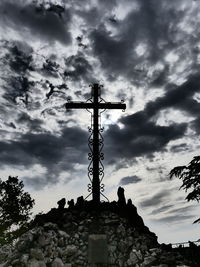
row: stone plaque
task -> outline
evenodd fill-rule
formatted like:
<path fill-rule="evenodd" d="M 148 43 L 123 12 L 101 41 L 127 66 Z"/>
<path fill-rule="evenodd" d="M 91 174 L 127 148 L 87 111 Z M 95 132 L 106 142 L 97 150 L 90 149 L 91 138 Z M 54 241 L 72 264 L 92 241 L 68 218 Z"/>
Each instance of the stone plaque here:
<path fill-rule="evenodd" d="M 89 235 L 88 250 L 88 259 L 89 263 L 95 264 L 96 263 L 108 263 L 108 251 L 106 235 L 100 234 L 92 234 L 94 235 Z"/>

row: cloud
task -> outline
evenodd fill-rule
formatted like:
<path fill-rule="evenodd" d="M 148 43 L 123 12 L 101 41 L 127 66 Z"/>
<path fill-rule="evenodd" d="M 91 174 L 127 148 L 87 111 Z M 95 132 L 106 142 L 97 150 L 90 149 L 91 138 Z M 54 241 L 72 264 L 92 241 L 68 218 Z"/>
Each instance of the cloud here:
<path fill-rule="evenodd" d="M 27 127 L 29 130 L 29 131 L 33 133 L 37 133 L 42 131 L 42 127 L 43 121 L 40 119 L 35 119 L 30 117 L 27 113 L 23 112 L 21 112 L 18 116 L 18 117 L 16 121 L 16 122 L 19 127 L 23 127 L 23 128 Z"/>
<path fill-rule="evenodd" d="M 156 100 L 152 102 L 152 101 L 147 104 L 144 111 L 144 116 L 148 118 L 150 118 L 157 114 L 160 110 L 168 108 L 178 109 L 186 112 L 191 115 L 196 116 L 198 116 L 200 111 L 200 106 L 199 104 L 193 97 L 195 93 L 200 91 L 200 75 L 198 74 L 193 74 L 188 76 L 186 81 L 182 84 L 179 86 L 169 85 L 167 86 L 165 95 L 162 97 L 157 98 Z"/>
<path fill-rule="evenodd" d="M 22 135 L 15 140 L 5 141 L 0 141 L 0 150 L 1 148 L 0 160 L 1 166 L 9 166 L 15 168 L 23 167 L 24 168 L 29 168 L 35 164 L 39 164 L 47 170 L 46 177 L 47 183 L 58 182 L 56 179 L 62 171 L 73 170 L 76 163 L 83 164 L 87 164 L 87 133 L 79 128 L 75 127 L 69 128 L 64 128 L 60 136 L 58 136 L 48 133 L 27 133 Z"/>
<path fill-rule="evenodd" d="M 147 103 L 144 109 L 133 114 L 122 117 L 119 122 L 123 124 L 125 128 L 121 128 L 117 125 L 111 125 L 105 134 L 106 154 L 108 153 L 108 158 L 113 158 L 113 155 L 116 159 L 120 158 L 124 158 L 128 159 L 140 156 L 151 156 L 155 152 L 163 152 L 169 142 L 183 137 L 187 129 L 190 125 L 187 121 L 184 123 L 172 123 L 168 126 L 161 126 L 155 123 L 161 110 L 169 108 L 178 109 L 190 115 L 199 117 L 200 111 L 200 105 L 193 97 L 194 93 L 200 91 L 200 78 L 198 74 L 195 74 L 188 77 L 188 80 L 179 86 L 176 86 L 170 90 L 166 91 L 165 95 Z M 197 123 L 193 122 L 193 127 L 198 130 Z"/>
<path fill-rule="evenodd" d="M 127 69 L 127 64 L 128 64 L 127 60 L 126 60 L 129 54 L 128 48 L 128 44 L 126 44 L 126 42 L 122 40 L 116 40 L 109 36 L 105 28 L 103 27 L 96 30 L 94 30 L 91 34 L 92 43 L 94 52 L 99 58 L 101 62 L 103 70 L 107 69 L 110 74 L 117 74 Z"/>
<path fill-rule="evenodd" d="M 183 136 L 185 132 L 187 127 L 186 123 L 179 124 L 175 124 L 168 126 L 161 126 L 157 125 L 153 122 L 148 121 L 144 119 L 143 112 L 139 112 L 132 115 L 124 117 L 120 121 L 124 124 L 125 128 L 121 129 L 116 125 L 111 125 L 105 134 L 105 149 L 107 157 L 115 159 L 116 161 L 120 158 L 124 158 L 129 159 L 136 157 L 143 156 L 151 156 L 155 152 L 163 152 L 166 146 L 171 140 L 175 140 Z"/>
<path fill-rule="evenodd" d="M 162 218 L 159 218 L 153 219 L 157 222 L 166 223 L 170 223 L 168 224 L 173 223 L 173 224 L 176 223 L 182 223 L 187 221 L 185 220 L 190 220 L 192 224 L 193 218 L 196 216 L 194 215 L 177 214 L 175 215 L 166 216 Z"/>
<path fill-rule="evenodd" d="M 28 105 L 29 101 L 29 92 L 31 88 L 35 85 L 35 82 L 30 80 L 29 79 L 26 75 L 18 76 L 13 76 L 6 78 L 7 82 L 7 85 L 5 89 L 7 89 L 4 94 L 4 98 L 9 101 L 12 102 L 16 103 L 18 100 L 18 99 L 24 103 L 26 105 Z"/>
<path fill-rule="evenodd" d="M 30 3 L 24 5 L 23 1 L 1 1 L 0 7 L 1 9 L 1 16 L 0 23 L 2 27 L 8 26 L 24 34 L 28 30 L 33 37 L 37 37 L 44 40 L 52 42 L 57 41 L 62 43 L 66 45 L 71 42 L 71 36 L 68 30 L 68 28 L 70 21 L 70 14 L 68 10 L 65 10 L 65 18 L 66 24 L 64 24 L 63 20 L 59 17 L 57 13 L 44 8 L 39 8 L 35 5 Z"/>
<path fill-rule="evenodd" d="M 200 116 L 198 117 L 190 123 L 192 129 L 195 130 L 195 131 L 198 135 L 200 132 Z"/>
<path fill-rule="evenodd" d="M 91 33 L 90 37 L 94 54 L 98 57 L 102 67 L 108 77 L 112 76 L 116 78 L 121 75 L 127 78 L 135 85 L 142 85 L 149 79 L 152 83 L 152 85 L 163 85 L 166 79 L 166 75 L 168 72 L 168 65 L 164 60 L 166 52 L 174 48 L 178 44 L 173 41 L 173 35 L 176 31 L 176 25 L 177 19 L 176 12 L 171 12 L 171 9 L 168 9 L 160 3 L 154 3 L 154 1 L 144 1 L 146 0 L 132 3 L 126 3 L 126 6 L 130 6 L 130 11 L 124 18 L 120 19 L 120 9 L 125 8 L 120 6 L 120 2 L 117 3 L 115 9 L 111 11 L 116 21 L 114 30 L 106 25 L 105 19 L 99 23 Z M 149 70 L 156 63 L 161 64 L 163 69 L 155 71 L 150 75 Z"/>
<path fill-rule="evenodd" d="M 189 220 L 192 222 L 194 217 L 196 217 L 193 213 L 196 206 L 195 205 L 185 206 L 185 202 L 182 207 L 176 207 L 178 206 L 178 202 L 176 205 L 174 201 L 174 204 L 164 205 L 158 208 L 156 208 L 149 214 L 152 215 L 157 215 L 153 217 L 153 219 L 154 221 L 167 223 L 179 223 L 184 221 Z M 163 198 L 161 196 L 161 203 Z M 159 195 L 158 198 L 160 198 Z M 158 214 L 159 216 L 159 217 L 157 216 Z"/>
<path fill-rule="evenodd" d="M 43 189 L 48 183 L 47 177 L 44 175 L 37 175 L 33 177 L 28 177 L 24 176 L 23 178 L 24 184 L 32 188 L 33 188 L 38 191 L 39 190 Z"/>
<path fill-rule="evenodd" d="M 82 80 L 89 84 L 90 83 L 95 81 L 96 79 L 93 78 L 93 70 L 92 66 L 88 61 L 83 54 L 79 52 L 77 55 L 73 55 L 65 59 L 66 70 L 65 70 L 64 74 L 67 78 L 71 78 L 72 80 L 77 82 Z"/>
<path fill-rule="evenodd" d="M 160 214 L 164 212 L 169 210 L 169 209 L 173 207 L 173 205 L 165 205 L 163 206 L 162 206 L 159 208 L 154 209 L 150 214 L 151 215 L 155 215 Z"/>
<path fill-rule="evenodd" d="M 175 208 L 173 209 L 168 211 L 169 215 L 170 213 L 177 214 L 184 214 L 184 215 L 192 211 L 193 210 L 194 210 L 195 205 L 190 205 L 190 206 Z"/>
<path fill-rule="evenodd" d="M 19 42 L 15 42 L 10 48 L 9 54 L 6 55 L 6 60 L 10 61 L 8 62 L 11 68 L 11 70 L 20 74 L 25 72 L 28 70 L 33 70 L 32 61 L 33 61 L 32 57 L 33 49 L 25 43 Z"/>
<path fill-rule="evenodd" d="M 138 183 L 138 182 L 142 181 L 142 179 L 135 175 L 133 176 L 127 176 L 121 179 L 119 183 L 121 185 L 125 185 Z"/>
<path fill-rule="evenodd" d="M 150 197 L 146 199 L 141 201 L 139 205 L 144 208 L 155 206 L 157 206 L 161 204 L 162 202 L 165 203 L 167 198 L 169 198 L 171 194 L 171 191 L 169 190 L 164 190 L 166 189 L 162 190 L 157 193 L 156 193 Z"/>
<path fill-rule="evenodd" d="M 187 144 L 185 143 L 184 143 L 177 145 L 173 145 L 170 149 L 170 150 L 172 153 L 176 153 L 189 150 L 189 148 Z"/>

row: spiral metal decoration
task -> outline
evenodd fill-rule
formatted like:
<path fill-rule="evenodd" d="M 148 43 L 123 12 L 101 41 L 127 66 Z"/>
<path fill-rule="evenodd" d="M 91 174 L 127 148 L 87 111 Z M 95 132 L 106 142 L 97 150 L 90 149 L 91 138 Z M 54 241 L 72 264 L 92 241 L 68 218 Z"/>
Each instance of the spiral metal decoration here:
<path fill-rule="evenodd" d="M 102 152 L 104 145 L 104 139 L 102 135 L 104 129 L 105 128 L 101 127 L 101 113 L 102 113 L 107 109 L 105 109 L 101 111 L 99 117 L 99 156 L 98 154 L 99 162 L 99 170 L 100 190 L 100 194 L 109 201 L 108 198 L 101 192 L 104 192 L 105 188 L 105 186 L 102 182 L 102 181 L 104 177 L 104 167 L 103 163 L 104 157 L 104 153 Z M 92 113 L 88 108 L 87 110 L 90 114 L 91 112 L 91 124 L 89 128 L 88 126 L 88 130 L 90 134 L 88 140 L 88 145 L 89 149 L 88 158 L 89 162 L 88 171 L 88 177 L 90 181 L 90 182 L 88 185 L 88 191 L 90 194 L 85 198 L 88 198 L 92 193 L 92 189 L 93 169 L 93 117 Z M 104 99 L 100 97 L 100 102 L 102 102 L 106 103 Z M 92 102 L 92 98 L 90 98 L 86 101 L 88 102 Z"/>

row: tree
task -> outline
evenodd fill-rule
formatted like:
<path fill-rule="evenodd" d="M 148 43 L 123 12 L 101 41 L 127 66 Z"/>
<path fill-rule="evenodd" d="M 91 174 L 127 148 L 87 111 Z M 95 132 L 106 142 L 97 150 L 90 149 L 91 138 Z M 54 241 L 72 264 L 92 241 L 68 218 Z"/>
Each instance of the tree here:
<path fill-rule="evenodd" d="M 31 198 L 30 194 L 23 190 L 24 186 L 23 182 L 19 181 L 18 177 L 13 177 L 9 176 L 7 180 L 3 182 L 0 178 L 0 239 L 1 237 L 0 243 L 4 243 L 9 242 L 13 239 L 17 237 L 20 232 L 25 229 L 30 218 L 31 213 L 30 211 L 33 206 L 35 201 Z"/>
<path fill-rule="evenodd" d="M 186 166 L 178 166 L 172 169 L 169 174 L 170 178 L 170 180 L 173 176 L 177 177 L 182 180 L 183 183 L 182 184 L 180 188 L 184 189 L 187 193 L 188 190 L 191 190 L 189 194 L 186 196 L 186 200 L 188 201 L 195 200 L 198 202 L 200 201 L 200 156 L 195 156 L 191 162 Z M 200 218 L 199 218 L 193 223 L 200 222 Z"/>

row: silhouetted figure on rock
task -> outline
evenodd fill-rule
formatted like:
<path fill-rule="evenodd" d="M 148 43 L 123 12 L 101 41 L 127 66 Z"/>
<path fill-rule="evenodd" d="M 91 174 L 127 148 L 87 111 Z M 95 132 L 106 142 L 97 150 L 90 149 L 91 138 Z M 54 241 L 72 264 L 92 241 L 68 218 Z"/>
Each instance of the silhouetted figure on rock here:
<path fill-rule="evenodd" d="M 130 199 L 129 198 L 127 204 L 126 209 L 126 213 L 128 218 L 132 225 L 135 225 L 139 227 L 140 228 L 144 228 L 144 224 L 143 219 L 139 216 L 137 212 L 137 208 L 132 204 L 132 200 Z"/>
<path fill-rule="evenodd" d="M 118 203 L 119 207 L 125 207 L 126 206 L 126 202 L 124 194 L 124 188 L 120 187 L 119 187 L 117 192 L 118 198 Z"/>
<path fill-rule="evenodd" d="M 62 211 L 62 209 L 63 211 L 66 203 L 66 200 L 67 199 L 63 198 L 57 202 L 58 206 L 58 210 Z"/>
<path fill-rule="evenodd" d="M 84 207 L 85 201 L 83 197 L 84 196 L 81 196 L 77 198 L 76 207 L 79 209 L 83 209 Z"/>
<path fill-rule="evenodd" d="M 74 199 L 71 199 L 71 200 L 67 202 L 69 207 L 67 208 L 71 209 L 74 208 Z"/>

